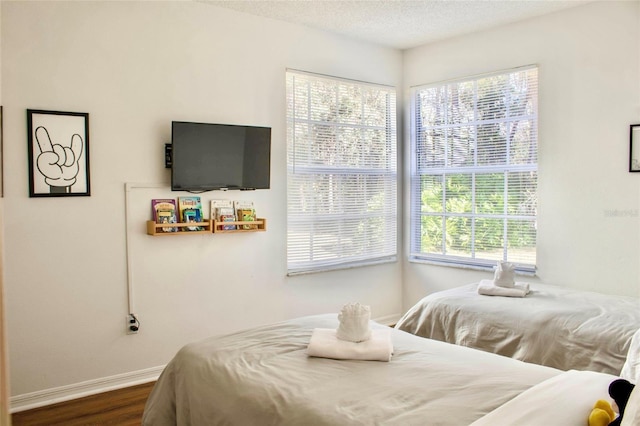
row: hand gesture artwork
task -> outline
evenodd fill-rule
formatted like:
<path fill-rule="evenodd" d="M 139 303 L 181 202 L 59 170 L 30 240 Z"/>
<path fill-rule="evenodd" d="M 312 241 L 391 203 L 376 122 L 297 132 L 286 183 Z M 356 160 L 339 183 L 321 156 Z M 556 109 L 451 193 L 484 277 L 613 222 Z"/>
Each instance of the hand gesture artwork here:
<path fill-rule="evenodd" d="M 78 134 L 72 134 L 70 147 L 52 143 L 48 132 L 45 127 L 41 126 L 35 129 L 35 137 L 41 152 L 37 158 L 37 167 L 41 174 L 45 177 L 45 181 L 50 187 L 50 193 L 66 193 L 71 192 L 71 188 L 76 182 L 76 178 L 79 171 L 79 160 L 83 150 L 83 142 L 82 137 Z"/>

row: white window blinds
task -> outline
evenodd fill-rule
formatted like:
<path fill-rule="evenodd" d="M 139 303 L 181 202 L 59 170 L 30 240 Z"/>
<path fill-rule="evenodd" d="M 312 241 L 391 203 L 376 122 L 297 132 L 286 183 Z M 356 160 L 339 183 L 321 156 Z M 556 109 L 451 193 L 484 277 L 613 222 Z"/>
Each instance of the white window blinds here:
<path fill-rule="evenodd" d="M 411 232 L 411 260 L 426 260 L 460 265 L 487 267 L 495 265 L 497 260 L 506 260 L 515 263 L 520 271 L 534 271 L 536 260 L 536 236 L 538 121 L 537 112 L 538 80 L 536 67 L 528 67 L 496 74 L 458 81 L 413 88 L 412 135 Z"/>
<path fill-rule="evenodd" d="M 287 82 L 287 232 L 287 265 L 289 274 L 348 267 L 394 260 L 397 252 L 397 164 L 396 97 L 394 88 L 289 70 L 286 74 Z"/>

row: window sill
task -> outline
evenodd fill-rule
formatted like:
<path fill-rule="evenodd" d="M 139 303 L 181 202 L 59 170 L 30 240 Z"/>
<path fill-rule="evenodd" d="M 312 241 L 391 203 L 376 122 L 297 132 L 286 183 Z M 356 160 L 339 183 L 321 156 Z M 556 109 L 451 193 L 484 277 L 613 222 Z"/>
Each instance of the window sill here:
<path fill-rule="evenodd" d="M 415 257 L 409 257 L 408 261 L 411 263 L 427 264 L 430 265 L 446 267 L 458 269 L 472 270 L 490 272 L 494 272 L 494 265 L 476 265 L 459 263 L 448 261 L 441 261 L 428 259 L 424 259 Z M 527 276 L 536 277 L 536 270 L 526 269 L 518 269 L 516 266 L 516 275 Z"/>

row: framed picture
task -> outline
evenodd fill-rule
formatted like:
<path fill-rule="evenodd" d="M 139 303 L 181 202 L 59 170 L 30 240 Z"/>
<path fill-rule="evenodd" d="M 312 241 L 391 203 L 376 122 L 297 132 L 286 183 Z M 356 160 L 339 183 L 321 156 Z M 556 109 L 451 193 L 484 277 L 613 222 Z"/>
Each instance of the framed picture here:
<path fill-rule="evenodd" d="M 629 172 L 640 172 L 640 124 L 630 125 L 630 151 Z"/>
<path fill-rule="evenodd" d="M 27 109 L 29 178 L 29 197 L 38 197 L 83 196 L 90 196 L 89 149 L 89 114 L 85 113 L 33 110 Z"/>

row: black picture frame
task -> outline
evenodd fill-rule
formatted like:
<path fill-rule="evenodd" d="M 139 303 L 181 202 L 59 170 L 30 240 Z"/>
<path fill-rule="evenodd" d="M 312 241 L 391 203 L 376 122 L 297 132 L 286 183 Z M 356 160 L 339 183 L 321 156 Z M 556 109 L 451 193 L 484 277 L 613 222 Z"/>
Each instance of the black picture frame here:
<path fill-rule="evenodd" d="M 631 124 L 630 127 L 630 132 L 629 136 L 630 140 L 629 157 L 629 172 L 640 172 L 640 124 Z"/>
<path fill-rule="evenodd" d="M 67 112 L 27 109 L 28 152 L 29 174 L 29 197 L 49 197 L 90 196 L 89 127 L 89 113 Z"/>

